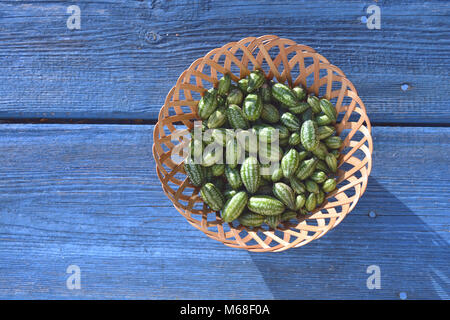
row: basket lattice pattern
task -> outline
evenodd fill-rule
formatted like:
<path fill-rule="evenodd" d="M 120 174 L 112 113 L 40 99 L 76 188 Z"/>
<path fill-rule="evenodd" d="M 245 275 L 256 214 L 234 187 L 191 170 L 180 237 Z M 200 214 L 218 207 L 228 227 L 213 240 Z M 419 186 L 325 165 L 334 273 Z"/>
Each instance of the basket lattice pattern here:
<path fill-rule="evenodd" d="M 154 129 L 154 138 L 153 153 L 156 163 L 156 170 L 164 191 L 175 207 L 193 226 L 202 231 L 208 236 L 223 243 L 228 246 L 258 252 L 276 252 L 304 245 L 320 237 L 339 224 L 354 207 L 365 191 L 372 164 L 372 149 L 371 126 L 364 106 L 353 85 L 339 68 L 329 63 L 327 59 L 308 46 L 296 44 L 294 41 L 270 35 L 257 38 L 249 37 L 237 42 L 232 42 L 211 51 L 202 58 L 198 59 L 180 75 L 175 85 L 168 94 L 159 114 L 158 121 Z M 202 93 L 213 86 L 217 86 L 218 80 L 224 73 L 229 73 L 235 82 L 257 68 L 263 70 L 268 78 L 294 86 L 301 84 L 316 95 L 324 96 L 336 105 L 339 116 L 336 131 L 344 141 L 339 159 L 338 180 L 338 188 L 328 195 L 321 207 L 315 209 L 311 214 L 300 216 L 295 223 L 290 222 L 279 226 L 276 230 L 265 228 L 247 228 L 237 223 L 223 223 L 219 213 L 209 210 L 199 195 L 199 189 L 191 185 L 184 171 L 181 158 L 177 157 L 176 148 L 187 142 L 174 135 L 175 131 L 181 129 L 192 130 L 195 120 L 199 119 L 197 112 L 197 105 Z"/>

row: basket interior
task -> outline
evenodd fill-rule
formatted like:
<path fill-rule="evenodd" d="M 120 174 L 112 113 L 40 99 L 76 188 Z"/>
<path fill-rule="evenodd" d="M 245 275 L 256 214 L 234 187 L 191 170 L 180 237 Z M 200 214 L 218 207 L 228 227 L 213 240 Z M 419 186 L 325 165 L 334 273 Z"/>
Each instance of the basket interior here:
<path fill-rule="evenodd" d="M 365 108 L 354 87 L 339 68 L 330 64 L 325 58 L 309 47 L 297 44 L 291 40 L 279 38 L 275 36 L 264 36 L 259 38 L 250 37 L 213 50 L 204 57 L 197 60 L 181 74 L 176 84 L 170 91 L 160 112 L 158 122 L 155 126 L 153 152 L 156 163 L 157 173 L 165 193 L 173 203 L 176 209 L 195 227 L 201 230 L 210 237 L 232 247 L 241 248 L 253 251 L 280 251 L 304 245 L 320 237 L 340 223 L 343 219 L 354 207 L 365 190 L 371 167 L 372 140 L 370 123 Z M 263 227 L 257 228 L 247 228 L 236 222 L 224 224 L 219 214 L 208 209 L 199 196 L 199 189 L 191 185 L 183 169 L 180 148 L 186 146 L 189 141 L 187 133 L 192 129 L 197 118 L 197 104 L 203 92 L 216 85 L 223 74 L 229 73 L 235 82 L 255 69 L 262 69 L 268 78 L 294 86 L 300 84 L 320 97 L 324 96 L 336 106 L 338 117 L 336 128 L 337 133 L 344 141 L 338 163 L 338 185 L 335 191 L 327 195 L 325 202 L 311 213 L 299 219 L 285 223 L 275 230 Z"/>

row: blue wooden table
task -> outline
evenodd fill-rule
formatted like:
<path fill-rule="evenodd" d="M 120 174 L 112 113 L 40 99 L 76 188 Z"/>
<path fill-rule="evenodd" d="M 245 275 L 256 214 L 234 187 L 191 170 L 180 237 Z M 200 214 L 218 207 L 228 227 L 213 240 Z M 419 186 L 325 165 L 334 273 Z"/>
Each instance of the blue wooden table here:
<path fill-rule="evenodd" d="M 0 298 L 122 299 L 450 299 L 450 210 L 449 206 L 450 186 L 449 156 L 450 148 L 450 4 L 446 1 L 284 1 L 277 4 L 273 1 L 112 1 L 0 1 Z M 373 124 L 374 164 L 366 193 L 345 221 L 322 238 L 304 247 L 276 254 L 251 253 L 227 247 L 207 237 L 192 227 L 178 214 L 164 194 L 157 178 L 151 151 L 153 127 L 165 96 L 180 74 L 192 61 L 216 47 L 245 37 L 274 34 L 311 46 L 344 71 L 357 88 Z M 381 8 L 381 29 L 369 29 L 366 23 L 370 4 Z M 81 28 L 69 29 L 67 21 L 74 12 L 67 8 L 75 3 L 80 9 Z M 380 287 L 372 288 L 366 284 L 376 268 L 379 272 Z M 80 275 L 80 287 L 74 279 Z"/>

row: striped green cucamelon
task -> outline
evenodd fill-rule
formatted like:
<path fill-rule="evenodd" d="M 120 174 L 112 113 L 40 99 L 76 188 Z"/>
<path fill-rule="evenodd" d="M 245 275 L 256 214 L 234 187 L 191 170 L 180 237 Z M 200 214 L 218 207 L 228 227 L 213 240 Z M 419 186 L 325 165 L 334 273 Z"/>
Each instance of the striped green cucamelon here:
<path fill-rule="evenodd" d="M 298 119 L 295 115 L 289 112 L 285 112 L 281 117 L 280 119 L 281 123 L 291 131 L 296 131 L 300 129 L 301 127 L 300 121 Z"/>
<path fill-rule="evenodd" d="M 306 187 L 305 186 L 297 177 L 293 176 L 289 178 L 290 185 L 294 191 L 298 194 L 301 194 L 305 192 L 306 191 Z"/>
<path fill-rule="evenodd" d="M 290 112 L 297 115 L 301 114 L 310 108 L 310 106 L 305 102 L 300 102 L 294 107 L 289 108 L 289 112 Z"/>
<path fill-rule="evenodd" d="M 264 221 L 269 225 L 269 227 L 274 229 L 280 224 L 281 220 L 281 214 L 277 215 L 269 216 L 266 216 Z"/>
<path fill-rule="evenodd" d="M 280 117 L 278 109 L 276 107 L 269 103 L 263 103 L 262 109 L 260 117 L 263 120 L 270 123 L 276 123 L 279 121 Z"/>
<path fill-rule="evenodd" d="M 331 149 L 333 150 L 329 151 L 329 153 L 334 155 L 337 160 L 340 156 L 340 152 L 336 149 Z"/>
<path fill-rule="evenodd" d="M 332 121 L 327 115 L 323 114 L 322 114 L 315 117 L 315 120 L 318 125 L 319 126 L 323 126 L 328 125 L 332 123 Z"/>
<path fill-rule="evenodd" d="M 225 164 L 215 163 L 211 168 L 213 176 L 217 177 L 218 176 L 222 176 L 224 174 L 225 168 Z"/>
<path fill-rule="evenodd" d="M 247 157 L 244 161 L 241 167 L 240 172 L 241 179 L 244 185 L 248 192 L 253 194 L 257 191 L 260 184 L 261 177 L 260 174 L 260 166 L 257 159 L 254 157 Z"/>
<path fill-rule="evenodd" d="M 330 101 L 324 98 L 323 97 L 320 101 L 320 106 L 321 110 L 332 122 L 332 123 L 336 122 L 337 118 L 336 110 L 335 108 Z"/>
<path fill-rule="evenodd" d="M 253 212 L 247 211 L 246 211 L 240 215 L 238 219 L 239 223 L 243 225 L 249 227 L 257 227 L 261 226 L 264 222 L 266 217 L 262 215 Z"/>
<path fill-rule="evenodd" d="M 314 181 L 310 179 L 309 179 L 305 181 L 305 185 L 308 192 L 313 193 L 319 193 L 319 185 Z"/>
<path fill-rule="evenodd" d="M 311 211 L 315 209 L 317 204 L 317 202 L 316 195 L 314 193 L 310 193 L 307 198 L 305 204 L 305 208 L 307 211 Z"/>
<path fill-rule="evenodd" d="M 265 81 L 265 77 L 262 71 L 260 70 L 255 70 L 250 73 L 248 83 L 247 92 L 251 93 L 258 89 L 263 85 Z"/>
<path fill-rule="evenodd" d="M 216 109 L 218 105 L 217 98 L 217 90 L 213 88 L 204 93 L 203 97 L 200 100 L 198 104 L 198 115 L 199 115 L 201 119 L 206 120 Z"/>
<path fill-rule="evenodd" d="M 219 189 L 212 183 L 206 183 L 200 190 L 201 197 L 210 208 L 215 211 L 218 211 L 222 209 L 224 205 L 224 197 L 221 193 Z"/>
<path fill-rule="evenodd" d="M 299 133 L 298 132 L 294 132 L 289 136 L 288 143 L 291 146 L 295 146 L 300 144 L 301 142 L 301 137 Z"/>
<path fill-rule="evenodd" d="M 316 194 L 316 206 L 318 206 L 322 204 L 324 202 L 325 198 L 325 192 L 324 194 L 323 190 L 319 190 L 319 193 Z"/>
<path fill-rule="evenodd" d="M 295 107 L 299 101 L 293 91 L 287 86 L 283 84 L 279 83 L 275 83 L 272 87 L 272 94 L 273 98 L 274 98 L 281 103 L 284 104 L 289 107 Z"/>
<path fill-rule="evenodd" d="M 238 218 L 242 212 L 243 212 L 248 202 L 248 197 L 246 192 L 244 191 L 240 191 L 229 199 L 227 201 L 224 206 L 224 208 L 222 212 L 222 219 L 226 222 L 230 222 Z"/>
<path fill-rule="evenodd" d="M 244 129 L 244 130 L 249 128 L 249 124 L 243 113 L 242 109 L 237 105 L 235 104 L 230 104 L 226 110 L 226 114 L 230 125 L 233 129 Z"/>
<path fill-rule="evenodd" d="M 289 138 L 290 134 L 290 133 L 289 129 L 285 126 L 280 124 L 277 124 L 273 126 L 279 131 L 279 139 L 282 139 Z"/>
<path fill-rule="evenodd" d="M 257 134 L 260 142 L 266 142 L 271 143 L 275 141 L 276 134 L 276 130 L 274 127 L 265 125 L 267 126 L 261 127 L 258 131 L 257 129 Z"/>
<path fill-rule="evenodd" d="M 261 195 L 256 196 L 252 196 L 248 201 L 247 208 L 253 212 L 264 215 L 276 215 L 280 214 L 285 210 L 285 206 L 282 202 L 271 196 Z"/>
<path fill-rule="evenodd" d="M 297 217 L 297 212 L 290 210 L 286 210 L 286 211 L 282 213 L 281 217 L 281 221 L 288 221 L 292 219 L 296 219 Z"/>
<path fill-rule="evenodd" d="M 226 165 L 225 168 L 225 175 L 227 180 L 229 184 L 233 189 L 238 190 L 242 185 L 243 184 L 241 179 L 240 174 L 237 168 L 232 168 L 228 165 Z"/>
<path fill-rule="evenodd" d="M 271 176 L 271 180 L 272 182 L 276 182 L 280 181 L 283 177 L 283 172 L 281 167 L 278 167 L 278 168 L 274 170 Z"/>
<path fill-rule="evenodd" d="M 327 147 L 331 149 L 338 149 L 340 148 L 342 144 L 342 140 L 340 137 L 336 136 L 332 136 L 325 139 L 324 141 Z"/>
<path fill-rule="evenodd" d="M 232 105 L 232 104 L 240 106 L 241 105 L 244 98 L 243 92 L 237 87 L 233 87 L 230 91 L 227 97 L 227 101 L 228 105 Z"/>
<path fill-rule="evenodd" d="M 267 83 L 265 83 L 261 86 L 260 91 L 260 92 L 263 103 L 269 103 L 272 101 L 272 97 L 271 88 Z"/>
<path fill-rule="evenodd" d="M 328 167 L 331 171 L 331 172 L 335 173 L 337 170 L 337 161 L 336 157 L 332 154 L 330 153 L 325 157 L 325 161 Z"/>
<path fill-rule="evenodd" d="M 318 158 L 322 160 L 324 160 L 328 152 L 327 148 L 325 144 L 321 142 L 319 142 L 318 146 L 311 152 Z"/>
<path fill-rule="evenodd" d="M 336 180 L 331 178 L 329 178 L 324 182 L 322 186 L 322 190 L 327 193 L 332 191 L 335 190 L 336 186 Z"/>
<path fill-rule="evenodd" d="M 319 126 L 318 129 L 318 134 L 319 140 L 321 140 L 325 139 L 329 137 L 335 133 L 335 131 L 334 127 L 328 126 Z"/>
<path fill-rule="evenodd" d="M 262 109 L 262 101 L 260 96 L 256 94 L 249 94 L 244 98 L 243 112 L 248 121 L 255 121 L 259 119 L 261 115 Z"/>
<path fill-rule="evenodd" d="M 202 165 L 186 162 L 184 163 L 184 167 L 186 174 L 187 174 L 192 185 L 197 186 L 197 187 L 202 185 L 205 181 L 204 172 L 201 166 Z"/>
<path fill-rule="evenodd" d="M 273 193 L 277 199 L 278 199 L 290 209 L 295 210 L 295 194 L 291 187 L 286 184 L 282 182 L 278 182 L 273 185 Z"/>
<path fill-rule="evenodd" d="M 219 81 L 218 86 L 218 94 L 224 96 L 222 95 L 226 95 L 229 92 L 231 84 L 231 78 L 229 74 L 225 74 Z"/>
<path fill-rule="evenodd" d="M 324 171 L 325 173 L 329 173 L 330 171 L 330 169 L 324 160 L 320 160 L 320 159 L 317 161 L 316 170 Z"/>
<path fill-rule="evenodd" d="M 212 173 L 212 169 L 211 167 L 207 167 L 203 166 L 200 168 L 202 168 L 205 179 L 205 183 L 208 182 L 212 182 L 216 179 L 213 175 Z"/>
<path fill-rule="evenodd" d="M 297 151 L 293 148 L 292 148 L 284 155 L 281 161 L 281 166 L 283 173 L 284 177 L 288 178 L 292 176 L 296 171 L 299 165 L 299 156 Z"/>
<path fill-rule="evenodd" d="M 316 158 L 310 158 L 312 159 L 305 160 L 301 162 L 295 174 L 297 178 L 301 179 L 299 180 L 304 180 L 310 176 L 315 170 L 318 159 Z"/>
<path fill-rule="evenodd" d="M 243 92 L 247 92 L 249 80 L 246 78 L 244 78 L 238 81 L 238 88 Z"/>
<path fill-rule="evenodd" d="M 299 86 L 297 86 L 292 89 L 292 90 L 295 95 L 299 101 L 301 101 L 305 99 L 306 95 L 307 94 L 305 89 Z"/>
<path fill-rule="evenodd" d="M 307 120 L 302 124 L 301 129 L 301 141 L 303 146 L 307 151 L 311 151 L 318 147 L 319 143 L 319 141 L 317 131 L 317 125 L 314 121 L 310 120 Z"/>
<path fill-rule="evenodd" d="M 207 124 L 208 128 L 212 129 L 214 128 L 218 128 L 224 125 L 227 120 L 226 111 L 225 107 L 220 107 L 215 110 L 209 117 L 207 121 Z"/>
<path fill-rule="evenodd" d="M 304 207 L 304 206 L 306 202 L 306 197 L 303 193 L 296 196 L 295 205 L 296 206 L 295 210 L 297 211 Z"/>
<path fill-rule="evenodd" d="M 314 95 L 310 94 L 307 99 L 307 102 L 311 107 L 313 113 L 317 113 L 316 114 L 321 112 L 321 110 L 319 98 Z"/>
<path fill-rule="evenodd" d="M 310 179 L 317 183 L 323 183 L 327 178 L 327 176 L 325 172 L 323 171 L 315 171 L 310 177 Z"/>

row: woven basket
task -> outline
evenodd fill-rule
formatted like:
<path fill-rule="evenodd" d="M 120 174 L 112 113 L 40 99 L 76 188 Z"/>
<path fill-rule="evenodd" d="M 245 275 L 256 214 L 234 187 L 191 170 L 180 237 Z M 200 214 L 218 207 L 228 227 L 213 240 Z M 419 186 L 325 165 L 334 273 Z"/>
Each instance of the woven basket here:
<path fill-rule="evenodd" d="M 329 63 L 327 59 L 308 46 L 296 44 L 294 41 L 269 35 L 257 38 L 249 37 L 237 42 L 232 42 L 211 51 L 202 58 L 198 59 L 181 75 L 167 96 L 154 129 L 154 138 L 153 153 L 156 163 L 156 170 L 164 191 L 175 207 L 193 226 L 202 231 L 208 236 L 223 243 L 228 246 L 258 252 L 276 252 L 304 245 L 322 236 L 341 222 L 348 213 L 353 209 L 365 190 L 372 165 L 372 149 L 371 126 L 364 106 L 353 85 L 339 68 Z M 255 68 L 263 69 L 268 79 L 276 78 L 278 82 L 287 83 L 291 86 L 302 84 L 308 91 L 325 97 L 335 104 L 339 115 L 336 130 L 344 141 L 338 163 L 338 188 L 328 195 L 324 203 L 310 214 L 299 217 L 297 223 L 284 223 L 275 230 L 263 227 L 251 229 L 235 223 L 223 223 L 219 213 L 209 210 L 199 195 L 199 189 L 191 185 L 183 169 L 182 159 L 178 157 L 175 148 L 185 145 L 187 141 L 174 134 L 176 130 L 185 129 L 191 130 L 195 120 L 199 119 L 197 113 L 197 105 L 202 93 L 212 86 L 216 86 L 221 75 L 228 72 L 235 81 L 246 76 Z"/>

